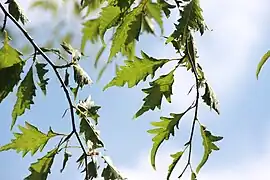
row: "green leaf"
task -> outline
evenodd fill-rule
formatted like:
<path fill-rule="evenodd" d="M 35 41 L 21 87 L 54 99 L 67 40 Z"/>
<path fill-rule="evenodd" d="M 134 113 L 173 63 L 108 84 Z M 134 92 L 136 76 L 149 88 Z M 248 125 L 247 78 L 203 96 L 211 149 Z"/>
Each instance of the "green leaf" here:
<path fill-rule="evenodd" d="M 35 94 L 36 88 L 33 79 L 33 68 L 31 67 L 28 72 L 24 79 L 21 83 L 18 89 L 17 94 L 17 100 L 14 106 L 12 113 L 12 120 L 11 129 L 12 129 L 16 122 L 18 116 L 19 116 L 23 115 L 26 109 L 30 109 L 30 105 L 33 104 L 34 104 L 33 99 L 34 96 L 36 96 L 36 92 Z"/>
<path fill-rule="evenodd" d="M 104 90 L 110 87 L 115 86 L 123 86 L 127 83 L 129 88 L 133 87 L 143 80 L 144 82 L 148 76 L 149 75 L 153 76 L 151 77 L 153 78 L 157 69 L 162 67 L 164 64 L 168 62 L 168 60 L 166 59 L 159 59 L 159 60 L 148 56 L 148 55 L 143 52 L 141 52 L 142 56 L 142 59 L 141 59 L 137 57 L 133 60 L 126 60 L 125 62 L 125 66 L 121 66 L 120 69 L 118 69 L 116 73 L 116 77 L 109 83 L 104 87 Z"/>
<path fill-rule="evenodd" d="M 93 149 L 100 148 L 100 147 L 104 147 L 104 145 L 100 138 L 99 133 L 95 128 L 93 124 L 91 124 L 91 123 L 88 119 L 84 118 L 81 118 L 80 127 L 80 133 L 84 134 L 86 142 L 89 140 L 90 141 L 93 143 Z"/>
<path fill-rule="evenodd" d="M 67 162 L 72 155 L 70 153 L 66 152 L 65 151 L 64 156 L 63 165 L 61 170 L 59 171 L 62 173 L 66 166 Z"/>
<path fill-rule="evenodd" d="M 209 156 L 212 152 L 212 150 L 214 150 L 216 151 L 220 149 L 213 143 L 219 141 L 223 139 L 223 137 L 217 136 L 212 135 L 210 131 L 206 130 L 206 128 L 205 127 L 201 125 L 200 129 L 201 131 L 201 136 L 203 140 L 204 152 L 203 158 L 202 159 L 198 166 L 197 166 L 196 170 L 197 174 L 207 161 L 209 157 Z"/>
<path fill-rule="evenodd" d="M 176 7 L 175 5 L 172 5 L 167 2 L 164 0 L 157 0 L 157 2 L 160 7 L 163 11 L 167 18 L 169 18 L 171 13 L 170 9 L 172 9 Z"/>
<path fill-rule="evenodd" d="M 4 4 L 8 4 L 8 9 L 10 14 L 18 21 L 20 20 L 24 25 L 28 20 L 26 16 L 24 15 L 23 11 L 17 2 L 18 1 L 12 0 L 6 0 L 8 1 Z"/>
<path fill-rule="evenodd" d="M 259 75 L 259 74 L 263 66 L 268 59 L 269 59 L 270 55 L 270 51 L 269 51 L 265 53 L 261 59 L 257 67 L 256 74 L 257 80 Z"/>
<path fill-rule="evenodd" d="M 106 47 L 107 46 L 102 46 L 98 52 L 96 56 L 95 63 L 94 62 L 94 66 L 96 69 L 101 56 L 103 53 Z"/>
<path fill-rule="evenodd" d="M 143 31 L 146 31 L 148 33 L 155 34 L 154 30 L 154 26 L 151 20 L 148 16 L 146 16 L 143 18 L 142 27 Z"/>
<path fill-rule="evenodd" d="M 117 28 L 113 38 L 112 43 L 109 59 L 110 60 L 119 52 L 120 52 L 122 48 L 129 45 L 134 39 L 138 39 L 138 36 L 140 32 L 142 16 L 143 6 L 144 8 L 144 3 L 141 3 L 140 5 L 135 8 L 129 13 L 125 17 L 121 25 Z"/>
<path fill-rule="evenodd" d="M 116 6 L 110 6 L 109 4 L 109 6 L 102 8 L 102 11 L 100 15 L 100 23 L 99 30 L 101 39 L 104 45 L 105 45 L 104 39 L 104 35 L 108 29 L 109 29 L 117 24 L 119 20 L 121 12 L 120 7 Z"/>
<path fill-rule="evenodd" d="M 86 43 L 89 41 L 93 43 L 97 41 L 100 33 L 99 32 L 100 23 L 100 19 L 94 19 L 90 20 L 86 21 L 88 22 L 83 23 L 82 34 L 83 34 L 81 44 L 81 51 L 83 52 L 85 48 Z"/>
<path fill-rule="evenodd" d="M 96 163 L 94 161 L 90 161 L 92 162 L 88 163 L 87 167 L 88 173 L 88 178 L 85 179 L 90 179 L 91 180 L 95 178 L 97 178 L 98 174 L 97 168 L 98 168 Z M 86 168 L 85 169 L 81 172 L 85 172 Z"/>
<path fill-rule="evenodd" d="M 203 15 L 202 14 L 202 10 L 200 7 L 200 5 L 199 0 L 192 0 L 188 3 L 182 3 L 185 5 L 182 5 L 183 10 L 181 10 L 181 17 L 178 21 L 178 24 L 176 25 L 176 29 L 166 42 L 167 43 L 171 42 L 173 39 L 177 39 L 181 41 L 181 45 L 185 43 L 187 38 L 190 31 L 191 30 L 196 31 L 200 31 L 201 34 L 203 34 L 206 27 L 204 21 Z"/>
<path fill-rule="evenodd" d="M 75 88 L 71 87 L 70 88 L 70 89 L 72 92 L 74 96 L 74 100 L 76 100 L 79 88 L 79 86 L 78 84 Z"/>
<path fill-rule="evenodd" d="M 212 109 L 212 108 L 219 114 L 220 114 L 218 106 L 218 101 L 212 89 L 208 84 L 206 81 L 205 86 L 205 92 L 203 96 L 202 97 L 203 101 Z"/>
<path fill-rule="evenodd" d="M 174 80 L 174 73 L 175 69 L 168 73 L 170 74 L 160 76 L 157 80 L 154 81 L 149 83 L 151 87 L 146 89 L 142 89 L 142 91 L 146 93 L 148 95 L 143 99 L 144 103 L 143 105 L 140 109 L 135 115 L 134 118 L 136 118 L 140 116 L 146 112 L 150 110 L 154 110 L 156 107 L 160 109 L 162 101 L 163 96 L 166 98 L 169 103 L 171 102 L 172 88 L 172 87 Z"/>
<path fill-rule="evenodd" d="M 65 70 L 65 75 L 64 82 L 65 86 L 69 86 L 69 76 L 70 76 L 68 72 L 68 69 Z"/>
<path fill-rule="evenodd" d="M 5 35 L 4 44 L 2 48 L 0 50 L 0 103 L 7 97 L 9 93 L 13 91 L 14 86 L 17 85 L 20 80 L 20 75 L 23 69 L 24 64 L 25 64 L 20 57 L 22 54 L 18 51 L 17 50 L 12 48 L 8 43 L 8 37 L 7 32 Z"/>
<path fill-rule="evenodd" d="M 126 178 L 125 179 L 113 164 L 111 160 L 108 156 L 102 156 L 102 158 L 106 161 L 104 162 L 108 165 L 103 169 L 101 176 L 105 179 L 103 180 L 125 180 Z"/>
<path fill-rule="evenodd" d="M 172 172 L 174 169 L 176 165 L 182 156 L 184 152 L 182 151 L 176 153 L 174 154 L 169 155 L 173 158 L 173 162 L 171 164 L 168 169 L 167 180 L 169 180 L 170 177 Z"/>
<path fill-rule="evenodd" d="M 30 175 L 25 178 L 25 180 L 47 180 L 48 175 L 49 175 L 51 167 L 53 163 L 55 156 L 58 152 L 58 148 L 57 148 L 55 149 L 54 149 L 49 152 L 43 157 L 36 162 L 31 164 L 29 170 L 31 173 Z"/>
<path fill-rule="evenodd" d="M 37 84 L 39 85 L 41 89 L 45 96 L 46 94 L 46 87 L 48 83 L 49 78 L 44 79 L 45 74 L 50 70 L 45 69 L 45 68 L 47 64 L 41 63 L 36 63 L 36 67 L 38 76 L 40 82 Z"/>
<path fill-rule="evenodd" d="M 18 126 L 21 132 L 22 133 L 14 133 L 14 135 L 15 139 L 12 139 L 10 143 L 0 147 L 0 151 L 16 150 L 18 154 L 19 153 L 22 152 L 23 157 L 30 151 L 33 156 L 40 149 L 40 153 L 46 145 L 49 140 L 54 137 L 58 135 L 50 129 L 47 134 L 45 134 L 37 129 L 36 127 L 32 125 L 27 122 L 25 122 L 25 127 L 19 126 Z"/>
<path fill-rule="evenodd" d="M 75 52 L 75 49 L 68 43 L 64 41 L 64 42 L 61 43 L 62 48 L 71 55 L 72 54 Z"/>
<path fill-rule="evenodd" d="M 197 177 L 195 173 L 193 171 L 191 174 L 191 180 L 197 180 Z"/>
<path fill-rule="evenodd" d="M 160 146 L 164 141 L 169 139 L 170 135 L 174 136 L 175 132 L 174 131 L 175 126 L 178 129 L 179 122 L 183 116 L 187 111 L 185 112 L 180 114 L 176 114 L 172 113 L 169 115 L 172 117 L 161 117 L 159 122 L 152 122 L 151 124 L 156 127 L 155 128 L 147 131 L 148 133 L 156 135 L 152 138 L 153 144 L 151 151 L 151 164 L 154 169 L 156 169 L 155 162 L 156 154 Z"/>
<path fill-rule="evenodd" d="M 147 10 L 147 14 L 157 22 L 160 27 L 161 31 L 161 34 L 163 34 L 164 30 L 163 25 L 162 14 L 162 10 L 159 4 L 151 2 L 148 2 L 146 6 Z"/>

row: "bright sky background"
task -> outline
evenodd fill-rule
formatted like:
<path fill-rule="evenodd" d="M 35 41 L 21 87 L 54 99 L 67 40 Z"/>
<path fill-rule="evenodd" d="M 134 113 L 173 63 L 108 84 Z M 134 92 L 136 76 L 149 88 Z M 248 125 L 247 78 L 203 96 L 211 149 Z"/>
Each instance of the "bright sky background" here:
<path fill-rule="evenodd" d="M 270 6 L 270 2 L 266 0 L 252 0 L 248 2 L 244 0 L 223 0 L 217 1 L 201 0 L 207 25 L 214 31 L 209 31 L 202 37 L 196 37 L 201 63 L 209 81 L 217 95 L 220 102 L 221 115 L 217 116 L 214 112 L 210 112 L 205 106 L 201 108 L 199 118 L 214 134 L 223 136 L 224 140 L 219 145 L 221 150 L 213 153 L 199 175 L 199 180 L 229 179 L 234 180 L 261 180 L 270 179 L 270 175 L 267 170 L 270 165 L 269 121 L 270 117 L 268 104 L 270 87 L 268 83 L 270 78 L 270 64 L 264 66 L 258 82 L 255 77 L 256 66 L 260 58 L 270 47 L 269 37 L 270 23 L 268 7 Z M 95 102 L 102 107 L 99 127 L 108 152 L 116 165 L 130 180 L 164 180 L 167 168 L 171 161 L 169 155 L 181 150 L 188 136 L 191 124 L 191 115 L 187 116 L 182 122 L 176 136 L 168 143 L 164 144 L 158 154 L 157 171 L 152 170 L 149 161 L 149 151 L 151 147 L 151 136 L 145 132 L 150 128 L 149 122 L 158 120 L 161 115 L 166 116 L 171 112 L 179 113 L 183 111 L 192 99 L 192 95 L 187 98 L 186 94 L 192 84 L 191 75 L 183 69 L 178 69 L 173 90 L 174 95 L 172 104 L 163 103 L 163 111 L 148 112 L 136 121 L 132 120 L 133 114 L 140 108 L 144 94 L 137 88 L 131 89 L 114 87 L 104 92 L 101 91 L 103 87 L 110 79 L 113 74 L 113 69 L 111 67 L 100 82 L 85 90 L 82 94 L 82 100 L 90 94 Z M 17 123 L 22 124 L 26 120 L 41 127 L 41 131 L 47 131 L 50 124 L 56 132 L 69 132 L 71 126 L 67 115 L 65 119 L 61 119 L 62 113 L 68 106 L 61 89 L 53 75 L 48 90 L 48 96 L 44 97 L 39 90 L 35 99 L 35 106 L 23 116 L 18 119 Z M 13 151 L 0 153 L 0 171 L 1 179 L 16 180 L 29 175 L 28 167 L 30 162 L 41 156 L 52 147 L 53 141 L 43 152 L 34 157 L 27 155 L 24 159 Z M 13 136 L 9 130 L 11 119 L 11 111 L 16 99 L 13 94 L 0 105 L 1 120 L 0 133 L 0 145 L 8 143 Z M 150 55 L 157 57 L 175 57 L 174 51 L 169 47 L 164 47 L 162 38 L 148 37 L 141 39 L 140 48 Z M 82 176 L 75 170 L 76 166 L 74 162 L 79 154 L 75 154 L 63 174 L 59 173 L 62 163 L 62 155 L 58 156 L 48 179 L 53 180 L 63 179 L 70 180 L 80 180 Z M 202 158 L 201 138 L 196 136 L 196 144 L 193 153 L 194 165 Z M 29 12 L 25 10 L 29 15 L 30 23 L 37 23 L 41 19 L 49 18 L 41 12 Z M 83 64 L 90 76 L 95 79 L 97 71 L 92 68 L 92 62 L 84 60 Z M 171 32 L 172 23 L 176 19 L 172 17 L 171 22 L 165 24 L 165 36 Z M 28 0 L 21 0 L 22 6 L 27 7 Z M 89 55 L 96 50 L 89 46 Z M 148 87 L 147 83 L 142 83 L 139 87 Z M 49 35 L 44 27 L 44 38 Z M 178 176 L 177 169 L 172 179 Z M 162 73 L 169 71 L 166 66 Z M 40 43 L 45 39 L 35 39 Z"/>

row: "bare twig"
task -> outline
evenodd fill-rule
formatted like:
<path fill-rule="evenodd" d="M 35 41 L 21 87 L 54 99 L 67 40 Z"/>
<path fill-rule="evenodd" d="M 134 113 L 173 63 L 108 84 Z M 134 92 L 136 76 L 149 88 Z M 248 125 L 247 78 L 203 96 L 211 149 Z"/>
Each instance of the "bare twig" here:
<path fill-rule="evenodd" d="M 4 18 L 3 25 L 1 31 L 3 32 L 5 29 L 7 21 L 7 15 L 5 15 Z"/>
<path fill-rule="evenodd" d="M 74 133 L 80 145 L 82 150 L 85 155 L 86 173 L 86 177 L 88 177 L 87 162 L 87 154 L 82 142 L 76 129 L 74 113 L 72 101 L 67 88 L 64 83 L 58 71 L 57 72 L 57 68 L 50 59 L 41 49 L 35 42 L 33 39 L 27 32 L 13 17 L 4 7 L 2 4 L 3 3 L 0 3 L 0 7 L 3 12 L 5 15 L 5 17 L 8 17 L 19 29 L 23 34 L 27 40 L 31 43 L 35 50 L 35 52 L 39 52 L 40 54 L 47 62 L 52 68 L 54 71 L 62 87 L 67 99 L 70 109 L 70 113 L 72 125 L 72 131 L 68 137 L 70 138 L 73 134 Z"/>

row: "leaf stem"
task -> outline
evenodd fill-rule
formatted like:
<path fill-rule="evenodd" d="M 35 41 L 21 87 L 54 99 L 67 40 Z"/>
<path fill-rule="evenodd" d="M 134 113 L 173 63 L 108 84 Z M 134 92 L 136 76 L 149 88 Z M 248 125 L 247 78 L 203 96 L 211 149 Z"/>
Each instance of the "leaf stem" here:
<path fill-rule="evenodd" d="M 86 172 L 86 176 L 87 178 L 89 177 L 87 168 L 87 154 L 82 142 L 76 129 L 74 113 L 72 101 L 67 88 L 64 83 L 58 71 L 57 72 L 57 68 L 50 59 L 41 49 L 35 42 L 33 39 L 21 25 L 14 19 L 12 15 L 8 12 L 7 11 L 2 4 L 3 3 L 0 3 L 0 7 L 3 12 L 4 13 L 6 18 L 8 17 L 19 29 L 23 34 L 27 40 L 31 43 L 35 50 L 36 51 L 40 53 L 40 54 L 47 62 L 52 68 L 54 71 L 62 87 L 67 99 L 70 109 L 70 113 L 72 125 L 72 131 L 69 138 L 74 134 L 72 133 L 74 133 L 80 145 L 82 150 L 85 155 Z"/>

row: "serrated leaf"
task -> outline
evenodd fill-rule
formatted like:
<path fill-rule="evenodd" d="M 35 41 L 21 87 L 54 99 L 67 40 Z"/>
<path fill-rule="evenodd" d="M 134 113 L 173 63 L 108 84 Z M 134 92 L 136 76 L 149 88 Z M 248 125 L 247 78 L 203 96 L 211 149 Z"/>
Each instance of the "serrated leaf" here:
<path fill-rule="evenodd" d="M 3 100 L 3 99 L 7 97 L 9 93 L 13 91 L 14 86 L 17 85 L 20 80 L 20 75 L 23 69 L 24 64 L 25 64 L 23 60 L 20 58 L 21 54 L 20 52 L 15 49 L 12 48 L 8 43 L 8 36 L 6 32 L 5 35 L 4 44 L 0 50 L 0 104 Z"/>
<path fill-rule="evenodd" d="M 24 79 L 21 83 L 18 89 L 17 94 L 17 100 L 14 106 L 12 113 L 12 120 L 11 129 L 12 129 L 16 122 L 18 116 L 19 116 L 23 115 L 26 109 L 30 109 L 30 105 L 33 104 L 34 104 L 33 99 L 34 96 L 36 96 L 36 92 L 35 94 L 36 88 L 33 79 L 33 68 L 31 67 L 28 72 Z"/>
<path fill-rule="evenodd" d="M 170 9 L 172 9 L 176 7 L 175 5 L 172 5 L 167 2 L 164 0 L 157 0 L 157 2 L 160 7 L 163 11 L 167 18 L 169 18 L 171 13 Z"/>
<path fill-rule="evenodd" d="M 219 114 L 220 114 L 218 106 L 218 101 L 212 89 L 208 84 L 206 81 L 205 86 L 205 92 L 203 96 L 202 97 L 203 101 L 210 107 L 211 110 L 212 108 Z"/>
<path fill-rule="evenodd" d="M 109 60 L 111 60 L 117 53 L 121 51 L 121 49 L 128 45 L 130 43 L 135 39 L 138 39 L 138 35 L 140 31 L 141 22 L 142 18 L 142 13 L 144 5 L 144 3 L 141 3 L 140 5 L 135 8 L 129 13 L 125 17 L 121 25 L 117 28 L 112 41 L 112 44 L 110 52 Z"/>
<path fill-rule="evenodd" d="M 183 116 L 187 111 L 186 112 L 178 114 L 171 113 L 170 116 L 172 117 L 160 117 L 160 119 L 161 121 L 150 123 L 156 128 L 146 131 L 151 134 L 155 134 L 156 135 L 152 138 L 153 144 L 151 151 L 151 156 L 150 154 L 151 160 L 151 164 L 154 169 L 156 169 L 155 162 L 156 154 L 160 146 L 164 141 L 169 139 L 170 135 L 174 136 L 174 129 L 175 127 L 178 128 L 179 122 Z"/>
<path fill-rule="evenodd" d="M 12 0 L 8 0 L 4 3 L 7 4 L 8 4 L 8 8 L 9 12 L 17 21 L 21 21 L 24 25 L 28 20 L 27 18 L 24 14 L 21 8 L 17 2 L 18 1 Z"/>
<path fill-rule="evenodd" d="M 70 153 L 66 152 L 65 151 L 64 156 L 62 168 L 60 171 L 62 173 L 65 168 L 67 163 L 69 159 L 72 155 Z"/>
<path fill-rule="evenodd" d="M 162 14 L 162 10 L 159 4 L 151 2 L 148 2 L 146 5 L 147 10 L 147 14 L 157 22 L 160 27 L 161 31 L 161 34 L 163 34 L 164 30 L 163 25 Z"/>
<path fill-rule="evenodd" d="M 44 79 L 45 74 L 50 70 L 45 69 L 45 68 L 47 64 L 43 63 L 36 63 L 36 68 L 38 77 L 40 82 L 37 84 L 39 85 L 41 89 L 45 96 L 46 94 L 46 87 L 48 84 L 48 82 L 49 78 Z"/>
<path fill-rule="evenodd" d="M 263 66 L 269 58 L 270 56 L 270 51 L 267 51 L 263 56 L 260 61 L 257 67 L 256 74 L 257 80 L 258 78 L 259 74 Z"/>
<path fill-rule="evenodd" d="M 178 24 L 176 24 L 176 29 L 172 34 L 167 40 L 166 43 L 168 43 L 175 39 L 177 39 L 181 41 L 181 44 L 184 44 L 186 41 L 188 37 L 190 30 L 196 31 L 200 31 L 201 34 L 203 34 L 206 27 L 202 13 L 202 8 L 201 10 L 199 0 L 193 0 L 187 3 L 183 3 L 182 6 L 183 10 L 181 10 L 181 17 L 178 21 Z"/>
<path fill-rule="evenodd" d="M 105 179 L 103 180 L 125 180 L 126 178 L 125 179 L 113 164 L 111 160 L 108 156 L 102 156 L 102 158 L 106 161 L 104 162 L 108 165 L 103 169 L 101 176 Z"/>
<path fill-rule="evenodd" d="M 198 166 L 197 166 L 196 170 L 197 174 L 207 161 L 209 157 L 209 156 L 212 152 L 212 150 L 214 150 L 216 151 L 220 149 L 213 143 L 219 141 L 223 139 L 223 137 L 217 136 L 212 135 L 210 131 L 206 130 L 206 128 L 205 127 L 201 125 L 200 129 L 201 133 L 201 136 L 203 140 L 204 152 L 203 158 L 202 159 Z"/>
<path fill-rule="evenodd" d="M 79 64 L 74 64 L 76 65 L 73 65 L 74 74 L 74 78 L 75 82 L 79 85 L 78 86 L 82 88 L 85 85 L 89 85 L 93 83 L 93 82 L 89 76 L 83 69 Z"/>
<path fill-rule="evenodd" d="M 83 23 L 82 34 L 83 34 L 81 42 L 81 51 L 83 52 L 85 48 L 86 43 L 89 41 L 93 43 L 97 41 L 100 33 L 99 32 L 100 23 L 100 19 L 94 19 L 90 20 L 86 21 L 88 22 Z"/>
<path fill-rule="evenodd" d="M 144 16 L 142 22 L 142 27 L 143 31 L 147 31 L 145 32 L 153 34 L 155 35 L 154 28 L 154 26 L 151 20 L 148 16 Z"/>
<path fill-rule="evenodd" d="M 120 7 L 116 6 L 113 6 L 109 5 L 109 6 L 102 8 L 102 11 L 100 15 L 100 23 L 99 30 L 101 39 L 103 43 L 105 45 L 104 36 L 107 30 L 116 25 L 119 20 L 121 12 Z"/>
<path fill-rule="evenodd" d="M 40 149 L 40 153 L 46 145 L 49 140 L 54 137 L 58 135 L 50 129 L 47 134 L 45 134 L 37 129 L 36 127 L 27 122 L 25 122 L 25 127 L 19 126 L 18 126 L 21 132 L 22 133 L 14 133 L 14 135 L 15 139 L 12 139 L 10 143 L 0 147 L 0 151 L 16 150 L 18 154 L 19 153 L 22 152 L 22 156 L 24 157 L 30 151 L 32 156 L 33 155 Z"/>
<path fill-rule="evenodd" d="M 80 127 L 80 133 L 84 134 L 86 142 L 89 140 L 90 141 L 93 143 L 93 147 L 94 149 L 102 147 L 104 147 L 104 145 L 101 139 L 100 138 L 98 131 L 96 130 L 94 126 L 89 120 L 85 118 L 81 118 Z"/>
<path fill-rule="evenodd" d="M 167 180 L 169 180 L 170 177 L 172 172 L 174 169 L 176 165 L 182 156 L 184 152 L 183 151 L 179 151 L 181 152 L 178 152 L 174 154 L 169 155 L 173 158 L 173 161 L 170 165 L 168 169 Z"/>
<path fill-rule="evenodd" d="M 157 69 L 162 67 L 164 64 L 168 62 L 168 60 L 166 59 L 159 59 L 159 60 L 148 56 L 148 55 L 143 52 L 141 52 L 142 56 L 142 59 L 137 57 L 132 60 L 126 60 L 125 62 L 125 66 L 120 66 L 120 70 L 119 68 L 116 73 L 116 77 L 109 83 L 104 87 L 104 90 L 112 86 L 123 86 L 127 83 L 129 88 L 133 87 L 138 84 L 141 80 L 145 81 L 149 74 L 153 78 Z"/>
<path fill-rule="evenodd" d="M 58 148 L 54 149 L 49 152 L 43 157 L 36 162 L 31 164 L 29 170 L 31 173 L 30 175 L 25 178 L 25 180 L 47 180 L 47 178 L 50 172 L 51 167 L 53 163 L 55 156 L 58 152 Z"/>
<path fill-rule="evenodd" d="M 172 87 L 174 80 L 174 73 L 175 69 L 166 75 L 163 75 L 158 78 L 158 79 L 154 81 L 149 83 L 151 87 L 146 89 L 142 89 L 142 91 L 146 93 L 148 95 L 143 99 L 144 103 L 143 105 L 139 110 L 134 116 L 134 118 L 136 118 L 140 116 L 146 112 L 150 110 L 154 110 L 156 107 L 160 109 L 162 101 L 163 96 L 166 98 L 169 103 L 171 102 L 172 88 Z"/>
<path fill-rule="evenodd" d="M 95 178 L 97 178 L 98 174 L 98 169 L 97 164 L 93 161 L 92 161 L 88 163 L 87 167 L 88 173 L 88 177 L 84 179 L 89 179 L 91 180 Z M 85 172 L 86 171 L 86 167 L 85 169 L 81 172 Z"/>

